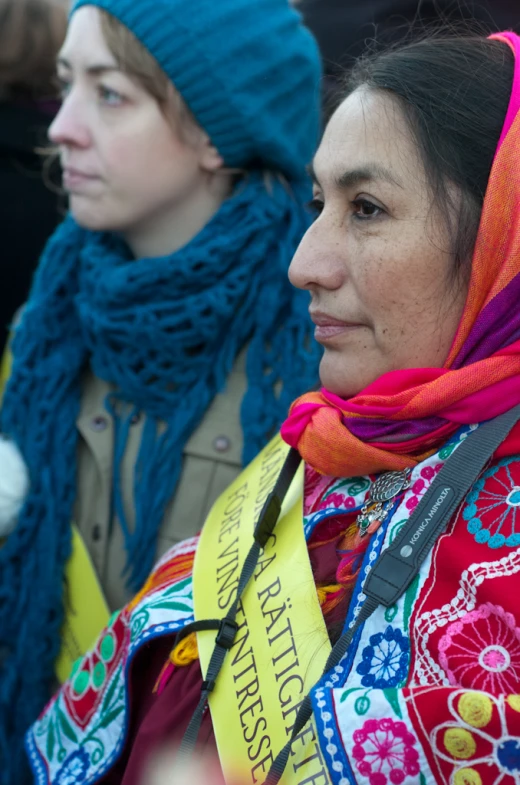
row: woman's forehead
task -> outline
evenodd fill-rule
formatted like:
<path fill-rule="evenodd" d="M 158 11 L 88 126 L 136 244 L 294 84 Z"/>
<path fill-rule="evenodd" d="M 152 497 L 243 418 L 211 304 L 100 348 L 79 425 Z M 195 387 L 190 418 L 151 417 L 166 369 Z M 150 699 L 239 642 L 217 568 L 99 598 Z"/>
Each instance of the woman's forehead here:
<path fill-rule="evenodd" d="M 409 126 L 397 100 L 380 92 L 363 89 L 358 89 L 345 99 L 330 119 L 315 157 L 312 168 L 318 182 L 331 179 L 338 181 L 344 171 L 368 170 L 395 184 L 401 184 L 409 178 L 415 178 L 420 160 L 416 144 Z"/>
<path fill-rule="evenodd" d="M 58 60 L 72 63 L 86 70 L 92 69 L 103 70 L 97 67 L 102 63 L 104 70 L 117 67 L 116 61 L 109 49 L 103 35 L 101 25 L 101 19 L 98 9 L 93 6 L 84 6 L 73 13 L 70 20 L 65 40 L 59 54 Z"/>

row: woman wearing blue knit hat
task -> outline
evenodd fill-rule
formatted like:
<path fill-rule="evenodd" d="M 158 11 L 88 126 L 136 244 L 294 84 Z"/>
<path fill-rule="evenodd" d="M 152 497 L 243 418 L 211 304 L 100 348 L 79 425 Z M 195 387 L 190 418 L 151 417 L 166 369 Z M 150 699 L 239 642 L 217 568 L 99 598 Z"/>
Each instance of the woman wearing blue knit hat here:
<path fill-rule="evenodd" d="M 0 471 L 22 498 L 0 498 L 0 524 L 6 540 L 0 554 L 0 778 L 3 785 L 23 782 L 22 735 L 50 695 L 63 621 L 75 597 L 93 608 L 96 576 L 100 586 L 94 625 L 140 589 L 155 559 L 173 543 L 197 533 L 212 502 L 276 430 L 295 396 L 316 382 L 318 358 L 312 345 L 306 307 L 287 282 L 287 267 L 307 225 L 305 168 L 317 140 L 320 68 L 315 42 L 285 0 L 77 0 L 72 9 L 67 38 L 57 61 L 64 103 L 50 131 L 51 141 L 59 147 L 71 212 L 47 246 L 12 344 L 13 366 L 1 413 Z M 90 580 L 78 587 L 70 553 Z M 82 635 L 92 622 L 85 615 L 77 627 Z"/>

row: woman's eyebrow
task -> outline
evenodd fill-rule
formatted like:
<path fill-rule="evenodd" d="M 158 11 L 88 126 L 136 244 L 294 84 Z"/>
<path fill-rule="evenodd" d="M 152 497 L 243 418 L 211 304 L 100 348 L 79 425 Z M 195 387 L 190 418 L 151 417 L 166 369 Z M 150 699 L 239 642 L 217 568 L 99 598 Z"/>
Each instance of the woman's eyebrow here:
<path fill-rule="evenodd" d="M 95 63 L 86 67 L 85 70 L 88 74 L 98 76 L 108 72 L 120 71 L 121 70 L 115 63 Z M 72 65 L 68 59 L 60 55 L 57 59 L 57 65 L 68 70 L 72 70 Z"/>
<path fill-rule="evenodd" d="M 341 175 L 334 177 L 334 183 L 339 189 L 344 190 L 356 186 L 363 182 L 373 182 L 379 180 L 385 181 L 402 188 L 404 187 L 391 172 L 383 166 L 379 164 L 368 164 L 349 170 L 345 170 Z M 310 163 L 307 167 L 307 171 L 310 177 L 315 184 L 319 185 L 319 181 L 313 163 Z"/>
<path fill-rule="evenodd" d="M 396 179 L 393 173 L 380 164 L 369 164 L 353 169 L 344 171 L 342 174 L 334 178 L 335 183 L 339 189 L 346 189 L 357 185 L 363 182 L 385 181 L 402 188 L 402 184 Z"/>

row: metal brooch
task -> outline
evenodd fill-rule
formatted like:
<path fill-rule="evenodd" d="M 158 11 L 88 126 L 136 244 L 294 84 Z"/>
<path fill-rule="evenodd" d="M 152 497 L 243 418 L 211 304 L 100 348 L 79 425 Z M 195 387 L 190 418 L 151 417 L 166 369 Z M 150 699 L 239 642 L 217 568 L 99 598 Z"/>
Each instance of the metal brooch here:
<path fill-rule="evenodd" d="M 386 516 L 387 512 L 385 508 L 386 503 L 394 498 L 409 486 L 409 479 L 412 472 L 408 469 L 404 471 L 393 471 L 382 474 L 374 481 L 365 504 L 358 515 L 356 522 L 362 537 L 368 533 L 369 528 L 374 524 L 380 525 Z"/>

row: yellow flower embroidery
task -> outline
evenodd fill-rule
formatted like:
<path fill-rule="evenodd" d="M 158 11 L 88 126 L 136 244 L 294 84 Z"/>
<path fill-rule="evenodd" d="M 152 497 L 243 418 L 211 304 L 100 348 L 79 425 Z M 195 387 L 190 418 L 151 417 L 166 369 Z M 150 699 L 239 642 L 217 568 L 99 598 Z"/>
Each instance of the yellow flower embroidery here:
<path fill-rule="evenodd" d="M 489 724 L 492 717 L 493 709 L 493 703 L 487 696 L 476 692 L 467 692 L 461 696 L 458 705 L 458 712 L 462 719 L 469 725 L 476 728 L 482 728 Z"/>
<path fill-rule="evenodd" d="M 507 698 L 507 702 L 512 709 L 517 712 L 520 712 L 520 695 L 509 695 Z"/>
<path fill-rule="evenodd" d="M 469 767 L 460 769 L 456 772 L 453 779 L 454 785 L 482 785 L 482 780 L 478 772 L 474 769 Z"/>
<path fill-rule="evenodd" d="M 453 785 L 482 785 L 481 777 L 486 781 L 501 783 L 513 781 L 520 785 L 520 719 L 511 714 L 511 709 L 520 715 L 520 694 L 493 696 L 494 695 L 461 689 L 449 693 L 447 704 L 451 719 L 436 726 L 430 736 L 433 751 L 435 755 L 452 766 L 449 782 Z"/>
<path fill-rule="evenodd" d="M 452 727 L 447 729 L 444 734 L 444 744 L 447 751 L 456 759 L 467 759 L 472 757 L 476 751 L 476 743 L 471 733 L 465 729 Z"/>

